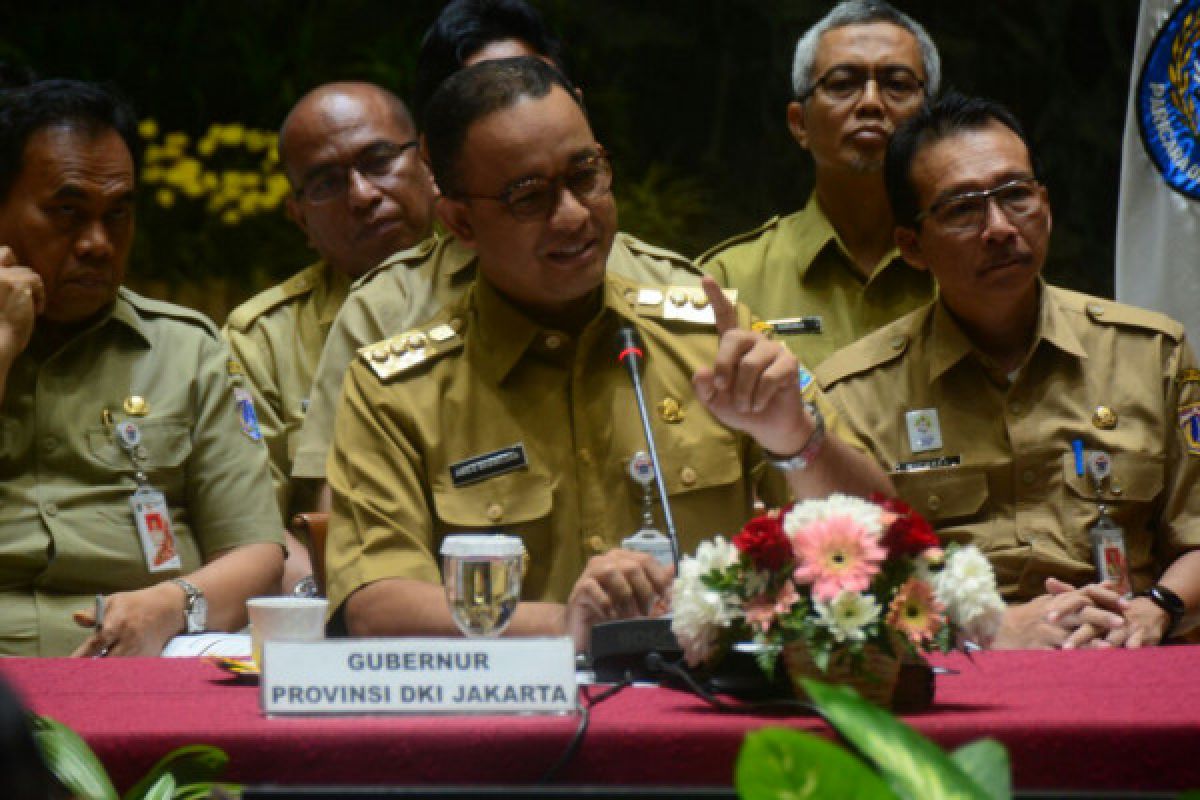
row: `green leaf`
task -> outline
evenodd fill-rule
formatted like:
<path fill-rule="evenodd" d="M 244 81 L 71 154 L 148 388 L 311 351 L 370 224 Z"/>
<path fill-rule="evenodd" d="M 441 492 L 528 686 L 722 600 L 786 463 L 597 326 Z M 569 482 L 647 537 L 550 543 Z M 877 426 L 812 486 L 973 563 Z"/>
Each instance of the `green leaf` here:
<path fill-rule="evenodd" d="M 176 786 L 175 778 L 169 773 L 164 773 L 150 786 L 142 794 L 138 796 L 138 800 L 172 800 Z"/>
<path fill-rule="evenodd" d="M 867 800 L 893 800 L 896 796 L 868 766 L 838 746 L 816 735 L 785 728 L 764 728 L 747 735 L 740 750 L 735 769 L 735 784 L 740 800 L 800 800 L 804 798 L 839 798 Z"/>
<path fill-rule="evenodd" d="M 65 725 L 45 716 L 33 715 L 31 719 L 34 736 L 48 768 L 71 793 L 82 800 L 117 800 L 117 794 L 102 764 L 82 738 Z"/>
<path fill-rule="evenodd" d="M 951 753 L 951 757 L 956 764 L 995 800 L 1008 800 L 1012 796 L 1011 773 L 1009 758 L 1005 747 L 998 741 L 991 739 L 982 739 L 964 745 Z"/>
<path fill-rule="evenodd" d="M 939 800 L 943 798 L 990 800 L 990 795 L 972 780 L 955 762 L 933 743 L 885 711 L 863 699 L 852 689 L 804 679 L 803 685 L 812 703 L 831 725 L 869 760 L 874 764 L 894 791 L 902 798 L 914 800 Z"/>
<path fill-rule="evenodd" d="M 201 782 L 178 787 L 174 795 L 174 800 L 210 800 L 214 790 L 218 788 L 230 796 L 240 796 L 243 787 L 235 784 L 216 782 Z"/>
<path fill-rule="evenodd" d="M 194 783 L 216 780 L 224 772 L 229 760 L 227 754 L 219 748 L 208 745 L 193 745 L 178 748 L 163 758 L 132 788 L 124 796 L 124 800 L 141 800 L 148 795 L 150 789 L 169 774 L 175 785 L 184 786 Z"/>

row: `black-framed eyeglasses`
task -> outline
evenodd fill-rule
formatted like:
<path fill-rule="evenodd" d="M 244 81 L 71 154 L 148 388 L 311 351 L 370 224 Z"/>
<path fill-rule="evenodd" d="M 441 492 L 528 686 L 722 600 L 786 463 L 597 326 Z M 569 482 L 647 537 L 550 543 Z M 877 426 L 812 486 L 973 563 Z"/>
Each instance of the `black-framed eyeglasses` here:
<path fill-rule="evenodd" d="M 388 142 L 377 142 L 367 147 L 349 165 L 331 164 L 319 168 L 306 177 L 302 185 L 294 191 L 295 196 L 312 205 L 326 204 L 345 197 L 350 183 L 351 169 L 374 186 L 385 191 L 398 189 L 404 181 L 402 169 L 406 153 L 417 146 L 417 139 L 402 143 Z"/>
<path fill-rule="evenodd" d="M 976 234 L 982 230 L 987 219 L 989 202 L 994 201 L 1003 214 L 1013 223 L 1035 216 L 1044 208 L 1044 187 L 1034 177 L 1021 177 L 987 190 L 966 192 L 948 197 L 931 204 L 929 208 L 917 215 L 914 220 L 918 224 L 928 217 L 949 233 L 969 235 Z"/>
<path fill-rule="evenodd" d="M 565 188 L 581 203 L 598 199 L 611 189 L 613 178 L 612 164 L 606 152 L 602 151 L 578 158 L 567 171 L 549 178 L 533 177 L 522 179 L 496 195 L 458 193 L 453 196 L 462 199 L 476 199 L 489 200 L 501 203 L 515 219 L 523 221 L 546 219 L 552 215 Z"/>
<path fill-rule="evenodd" d="M 819 90 L 830 101 L 836 104 L 855 102 L 862 96 L 868 81 L 874 80 L 881 97 L 891 105 L 902 105 L 910 103 L 920 97 L 926 83 L 911 69 L 901 65 L 870 67 L 855 65 L 834 66 L 815 81 L 807 93 L 800 97 L 801 102 L 806 100 Z"/>

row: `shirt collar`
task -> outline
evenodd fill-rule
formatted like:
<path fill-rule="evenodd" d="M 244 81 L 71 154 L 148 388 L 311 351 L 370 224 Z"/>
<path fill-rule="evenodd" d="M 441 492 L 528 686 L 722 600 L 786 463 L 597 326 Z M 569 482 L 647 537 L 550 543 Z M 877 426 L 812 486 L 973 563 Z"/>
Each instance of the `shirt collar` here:
<path fill-rule="evenodd" d="M 127 290 L 122 286 L 118 291 L 117 296 L 108 313 L 99 319 L 86 333 L 99 329 L 111 321 L 122 325 L 136 334 L 147 347 L 152 345 L 151 335 L 145 322 L 131 302 Z"/>
<path fill-rule="evenodd" d="M 346 298 L 353 279 L 349 276 L 322 261 L 316 265 L 316 279 L 313 291 L 313 301 L 317 311 L 318 323 L 326 327 L 331 326 Z"/>
<path fill-rule="evenodd" d="M 848 271 L 857 279 L 862 279 L 854 267 L 848 250 L 841 241 L 836 230 L 821 207 L 815 191 L 811 195 L 799 217 L 796 241 L 797 261 L 800 279 L 804 281 L 812 266 L 819 261 L 818 256 L 828 248 L 834 249 L 838 266 Z M 911 269 L 902 259 L 899 249 L 893 246 L 884 256 L 867 279 L 868 284 L 885 270 L 899 262 L 906 268 Z"/>

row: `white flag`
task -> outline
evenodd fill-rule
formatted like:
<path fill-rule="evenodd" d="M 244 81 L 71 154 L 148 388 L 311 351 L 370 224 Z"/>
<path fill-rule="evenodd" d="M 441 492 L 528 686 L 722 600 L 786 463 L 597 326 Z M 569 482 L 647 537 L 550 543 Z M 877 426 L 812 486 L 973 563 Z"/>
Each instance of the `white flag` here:
<path fill-rule="evenodd" d="M 1194 348 L 1200 340 L 1200 0 L 1142 0 L 1134 53 L 1122 157 L 1116 249 L 1116 296 L 1119 301 L 1160 311 L 1184 323 Z"/>

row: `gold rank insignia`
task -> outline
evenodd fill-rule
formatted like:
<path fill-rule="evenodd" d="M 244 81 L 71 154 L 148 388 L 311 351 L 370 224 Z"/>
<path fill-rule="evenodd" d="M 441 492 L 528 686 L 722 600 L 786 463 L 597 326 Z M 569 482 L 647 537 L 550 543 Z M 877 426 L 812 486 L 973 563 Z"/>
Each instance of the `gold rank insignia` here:
<path fill-rule="evenodd" d="M 668 396 L 656 405 L 662 419 L 667 423 L 676 424 L 682 422 L 685 416 L 683 409 L 679 401 Z"/>
<path fill-rule="evenodd" d="M 127 415 L 138 417 L 143 417 L 149 414 L 150 408 L 148 403 L 143 396 L 136 395 L 132 395 L 125 398 L 123 402 L 123 408 Z"/>
<path fill-rule="evenodd" d="M 444 353 L 462 346 L 462 338 L 451 324 L 439 324 L 427 332 L 420 330 L 410 330 L 363 348 L 358 351 L 379 379 L 386 380 Z"/>
<path fill-rule="evenodd" d="M 1092 422 L 1095 427 L 1102 430 L 1110 430 L 1116 427 L 1118 420 L 1117 412 L 1109 407 L 1104 405 L 1098 405 L 1094 410 Z"/>
<path fill-rule="evenodd" d="M 240 362 L 235 359 L 229 359 L 227 363 L 227 371 L 230 376 L 244 375 L 245 371 Z"/>
<path fill-rule="evenodd" d="M 1200 383 L 1200 369 L 1189 368 L 1182 371 L 1179 378 L 1179 382 L 1184 384 L 1189 383 Z"/>

